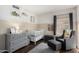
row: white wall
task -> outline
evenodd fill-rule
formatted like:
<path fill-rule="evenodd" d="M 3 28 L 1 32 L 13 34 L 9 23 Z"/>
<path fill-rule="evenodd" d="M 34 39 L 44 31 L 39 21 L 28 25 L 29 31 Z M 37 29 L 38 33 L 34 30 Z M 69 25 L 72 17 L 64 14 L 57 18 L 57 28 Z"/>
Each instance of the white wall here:
<path fill-rule="evenodd" d="M 30 20 L 30 16 L 31 16 L 33 15 L 29 13 L 24 10 L 25 9 L 20 8 L 19 10 L 14 8 L 10 5 L 6 5 L 2 6 L 1 4 L 0 9 L 0 19 L 3 20 L 11 20 L 22 21 L 20 20 L 30 22 L 29 18 Z M 13 11 L 15 11 L 21 16 L 12 16 L 11 12 Z M 25 13 L 29 15 L 27 16 L 22 15 L 22 12 L 26 12 Z"/>
<path fill-rule="evenodd" d="M 21 10 L 18 10 L 14 8 L 13 9 L 11 5 L 0 5 L 0 49 L 5 49 L 5 38 L 4 34 L 6 33 L 7 29 L 8 28 L 12 26 L 18 27 L 16 26 L 20 27 L 21 30 L 24 30 L 28 28 L 27 25 L 28 27 L 27 23 L 31 23 L 30 20 L 30 16 L 36 16 L 32 14 L 21 8 L 19 9 Z M 11 15 L 12 10 L 13 11 L 17 11 L 20 15 L 21 16 L 15 16 Z M 29 15 L 27 16 L 22 15 L 22 12 L 26 12 L 25 13 Z M 35 21 L 34 23 L 36 23 Z M 3 36 L 2 37 L 2 35 L 3 35 Z"/>
<path fill-rule="evenodd" d="M 73 12 L 75 15 L 75 8 L 68 8 L 70 9 L 65 9 L 56 11 L 43 14 L 37 16 L 37 23 L 40 24 L 44 23 L 51 24 L 53 23 L 53 16 L 56 15 L 67 14 L 71 12 Z M 40 22 L 40 20 L 41 20 L 41 21 Z"/>
<path fill-rule="evenodd" d="M 77 22 L 76 17 L 76 7 L 73 8 L 60 10 L 53 12 L 48 13 L 40 15 L 38 15 L 37 20 L 38 20 L 37 23 L 40 24 L 45 23 L 49 24 L 53 24 L 53 16 L 56 15 L 69 14 L 71 11 L 73 14 L 73 22 L 74 28 L 72 29 L 76 30 L 76 20 Z"/>
<path fill-rule="evenodd" d="M 76 12 L 76 7 L 73 8 L 65 9 L 52 12 L 40 15 L 38 15 L 37 20 L 38 20 L 37 23 L 40 24 L 44 24 L 42 23 L 49 24 L 53 24 L 53 16 L 55 15 L 59 15 L 68 14 L 72 12 L 73 14 L 73 31 L 74 29 L 76 33 L 75 40 L 77 40 L 77 23 L 76 25 L 77 21 Z M 78 12 L 79 12 L 79 11 L 78 10 Z M 79 37 L 79 36 L 78 35 L 78 37 Z"/>
<path fill-rule="evenodd" d="M 79 6 L 77 6 L 77 48 L 79 48 Z"/>
<path fill-rule="evenodd" d="M 41 15 L 37 16 L 37 24 L 52 24 L 53 22 L 53 18 L 52 14 L 43 14 L 45 15 Z"/>
<path fill-rule="evenodd" d="M 1 22 L 0 27 L 0 33 L 5 32 L 6 32 L 5 29 L 6 28 L 12 25 L 13 26 L 14 25 L 15 27 L 15 24 L 20 25 L 18 24 L 22 25 L 20 23 L 24 24 L 21 22 L 24 22 L 25 24 L 25 21 L 27 25 L 27 23 L 31 23 L 35 24 L 37 22 L 35 17 L 35 21 L 33 22 L 31 22 L 31 16 L 37 17 L 36 16 L 28 12 L 24 9 L 20 8 L 19 10 L 12 7 L 12 5 L 0 5 L 0 24 Z M 15 11 L 21 16 L 14 16 L 10 13 L 13 11 Z M 26 16 L 22 15 L 22 12 L 26 13 L 28 16 Z M 12 22 L 13 22 L 13 23 L 12 24 Z M 4 28 L 3 29 L 3 27 L 4 27 Z M 4 30 L 4 31 L 3 32 L 3 30 Z"/>

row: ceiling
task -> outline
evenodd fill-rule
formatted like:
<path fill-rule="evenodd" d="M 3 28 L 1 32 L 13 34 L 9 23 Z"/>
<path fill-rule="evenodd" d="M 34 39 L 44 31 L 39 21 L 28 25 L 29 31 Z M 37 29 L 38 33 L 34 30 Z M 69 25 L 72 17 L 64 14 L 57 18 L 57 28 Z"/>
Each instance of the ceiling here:
<path fill-rule="evenodd" d="M 76 5 L 20 5 L 21 8 L 23 8 L 33 14 L 38 15 L 43 14 L 48 12 L 52 12 L 56 10 L 59 10 L 68 8 L 72 8 Z"/>

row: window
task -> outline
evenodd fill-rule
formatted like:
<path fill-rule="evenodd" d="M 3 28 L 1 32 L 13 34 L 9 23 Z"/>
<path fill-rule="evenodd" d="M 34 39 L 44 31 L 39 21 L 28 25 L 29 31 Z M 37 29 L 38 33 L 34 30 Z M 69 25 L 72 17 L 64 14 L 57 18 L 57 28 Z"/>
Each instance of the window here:
<path fill-rule="evenodd" d="M 69 18 L 69 14 L 65 14 L 63 15 L 59 15 L 57 16 L 56 29 L 56 35 L 58 35 L 59 36 L 63 34 L 63 30 L 66 29 L 70 29 L 70 23 Z"/>

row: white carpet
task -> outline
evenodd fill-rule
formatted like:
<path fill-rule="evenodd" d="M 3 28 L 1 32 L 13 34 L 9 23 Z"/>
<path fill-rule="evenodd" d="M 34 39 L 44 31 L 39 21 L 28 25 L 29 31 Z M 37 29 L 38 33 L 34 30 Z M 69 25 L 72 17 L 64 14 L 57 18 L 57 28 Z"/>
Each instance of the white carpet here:
<path fill-rule="evenodd" d="M 60 51 L 55 51 L 50 48 L 46 43 L 41 43 L 34 48 L 27 53 L 58 53 Z"/>

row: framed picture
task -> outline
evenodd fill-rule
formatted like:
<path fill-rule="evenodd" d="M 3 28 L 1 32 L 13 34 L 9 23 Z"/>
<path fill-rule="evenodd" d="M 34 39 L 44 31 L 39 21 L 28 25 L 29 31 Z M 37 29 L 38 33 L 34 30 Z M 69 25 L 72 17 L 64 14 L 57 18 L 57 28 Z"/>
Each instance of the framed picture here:
<path fill-rule="evenodd" d="M 35 22 L 35 17 L 33 16 L 31 16 L 31 22 Z"/>
<path fill-rule="evenodd" d="M 13 11 L 10 13 L 14 16 L 19 16 L 19 14 L 15 11 Z"/>

